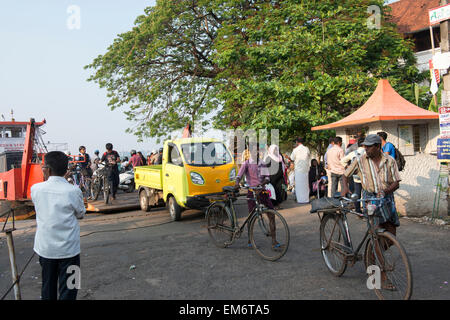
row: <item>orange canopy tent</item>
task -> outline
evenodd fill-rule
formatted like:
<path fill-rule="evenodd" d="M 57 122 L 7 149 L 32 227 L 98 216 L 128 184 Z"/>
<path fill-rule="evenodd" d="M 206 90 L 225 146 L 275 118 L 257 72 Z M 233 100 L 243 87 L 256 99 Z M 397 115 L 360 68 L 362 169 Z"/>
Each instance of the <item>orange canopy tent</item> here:
<path fill-rule="evenodd" d="M 434 112 L 423 109 L 411 103 L 399 95 L 392 87 L 386 79 L 379 80 L 376 90 L 363 106 L 350 115 L 336 122 L 325 125 L 313 127 L 312 131 L 334 129 L 344 127 L 355 126 L 379 121 L 394 120 L 405 120 L 428 119 L 439 119 L 439 114 Z"/>

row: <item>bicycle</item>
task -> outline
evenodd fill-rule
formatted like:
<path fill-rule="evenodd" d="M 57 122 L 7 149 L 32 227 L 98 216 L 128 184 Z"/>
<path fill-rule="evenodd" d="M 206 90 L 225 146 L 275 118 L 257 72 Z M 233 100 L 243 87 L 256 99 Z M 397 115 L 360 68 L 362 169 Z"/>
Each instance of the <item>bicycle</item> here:
<path fill-rule="evenodd" d="M 82 192 L 83 196 L 83 198 L 88 199 L 91 195 L 90 181 L 91 179 L 84 175 L 81 168 L 78 164 L 73 164 L 73 165 L 69 167 L 68 172 L 66 175 L 67 181 L 73 185 L 74 185 L 80 188 Z"/>
<path fill-rule="evenodd" d="M 223 196 L 215 200 L 207 209 L 205 214 L 207 221 L 208 233 L 217 247 L 225 248 L 233 244 L 235 240 L 241 236 L 246 225 L 248 224 L 248 236 L 252 247 L 264 260 L 275 261 L 284 256 L 288 249 L 290 237 L 289 229 L 287 223 L 280 213 L 275 210 L 267 208 L 259 202 L 258 196 L 251 198 L 246 198 L 255 201 L 256 206 L 249 214 L 242 226 L 240 226 L 236 215 L 236 211 L 233 203 L 237 200 L 239 189 L 229 186 L 223 188 L 224 193 Z M 265 192 L 264 187 L 243 187 L 254 193 Z"/>
<path fill-rule="evenodd" d="M 99 167 L 93 174 L 92 181 L 90 185 L 93 200 L 96 201 L 98 198 L 101 191 L 103 190 L 104 201 L 105 205 L 109 203 L 109 198 L 111 193 L 111 189 L 110 182 L 108 178 L 108 170 L 107 166 L 102 163 L 99 163 Z"/>
<path fill-rule="evenodd" d="M 413 282 L 410 262 L 405 250 L 401 244 L 395 236 L 383 229 L 377 229 L 374 221 L 376 217 L 380 215 L 383 208 L 388 203 L 388 199 L 380 198 L 356 199 L 357 195 L 352 195 L 351 199 L 344 197 L 339 198 L 340 206 L 332 209 L 322 209 L 317 211 L 320 221 L 320 235 L 321 253 L 326 266 L 331 273 L 338 277 L 344 274 L 348 265 L 353 266 L 358 261 L 363 259 L 367 271 L 369 266 L 377 266 L 380 271 L 381 284 L 373 286 L 378 299 L 400 299 L 409 300 L 412 294 Z M 361 241 L 356 250 L 354 250 L 347 222 L 347 213 L 354 214 L 367 221 L 367 229 L 364 237 Z M 361 214 L 351 209 L 351 205 L 358 201 L 367 203 Z M 364 256 L 359 253 L 365 243 Z"/>

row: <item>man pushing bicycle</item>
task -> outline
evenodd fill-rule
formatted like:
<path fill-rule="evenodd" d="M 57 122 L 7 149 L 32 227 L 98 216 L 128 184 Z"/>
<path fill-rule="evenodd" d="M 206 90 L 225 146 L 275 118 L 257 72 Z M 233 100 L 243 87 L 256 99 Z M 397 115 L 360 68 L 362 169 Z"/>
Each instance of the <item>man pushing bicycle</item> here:
<path fill-rule="evenodd" d="M 363 199 L 376 197 L 386 199 L 389 205 L 388 210 L 382 210 L 379 220 L 379 227 L 383 228 L 394 235 L 396 235 L 396 229 L 400 224 L 395 205 L 394 193 L 399 187 L 399 183 L 401 179 L 395 159 L 384 154 L 381 150 L 381 140 L 379 136 L 372 134 L 367 136 L 362 144 L 366 151 L 362 156 L 356 157 L 346 170 L 343 177 L 343 189 L 341 193 L 344 196 L 349 193 L 348 177 L 356 174 L 360 177 L 363 191 L 362 195 Z"/>
<path fill-rule="evenodd" d="M 362 144 L 366 151 L 363 155 L 356 157 L 346 170 L 343 176 L 343 189 L 341 193 L 344 196 L 349 193 L 348 177 L 356 174 L 360 177 L 363 191 L 362 196 L 363 199 L 376 198 L 386 199 L 385 205 L 381 206 L 380 211 L 376 218 L 378 227 L 386 230 L 395 236 L 396 234 L 396 229 L 400 224 L 395 204 L 394 193 L 399 187 L 399 183 L 401 180 L 395 159 L 383 153 L 381 147 L 381 139 L 378 135 L 372 134 L 367 136 Z M 382 274 L 382 281 L 386 282 L 386 278 L 384 272 Z M 386 283 L 383 286 L 390 286 L 394 289 L 391 283 Z M 363 205 L 366 207 L 367 203 L 363 201 Z"/>

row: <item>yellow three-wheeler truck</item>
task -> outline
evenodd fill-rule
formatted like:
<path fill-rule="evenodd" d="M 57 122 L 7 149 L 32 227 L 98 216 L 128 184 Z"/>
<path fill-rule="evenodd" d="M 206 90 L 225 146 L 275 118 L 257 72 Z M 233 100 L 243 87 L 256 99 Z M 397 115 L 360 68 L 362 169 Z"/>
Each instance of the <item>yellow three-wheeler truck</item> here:
<path fill-rule="evenodd" d="M 135 168 L 135 182 L 139 197 L 141 209 L 148 212 L 151 207 L 163 202 L 167 205 L 171 218 L 175 221 L 180 220 L 183 209 L 203 209 L 210 204 L 208 196 L 221 193 L 224 186 L 233 186 L 237 174 L 235 164 L 230 152 L 221 141 L 209 138 L 185 138 L 181 139 L 164 141 L 162 165 L 141 166 Z"/>

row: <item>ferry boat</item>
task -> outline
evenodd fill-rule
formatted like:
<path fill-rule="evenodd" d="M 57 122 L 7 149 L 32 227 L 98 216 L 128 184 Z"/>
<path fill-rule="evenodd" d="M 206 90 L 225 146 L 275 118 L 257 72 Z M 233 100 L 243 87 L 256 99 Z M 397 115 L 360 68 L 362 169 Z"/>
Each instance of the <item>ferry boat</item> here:
<path fill-rule="evenodd" d="M 11 209 L 14 209 L 14 215 L 16 220 L 22 220 L 34 216 L 34 208 L 31 200 L 30 189 L 32 185 L 44 181 L 41 165 L 45 156 L 47 149 L 43 140 L 42 136 L 45 132 L 40 128 L 46 124 L 45 118 L 42 122 L 37 122 L 33 119 L 27 122 L 20 122 L 13 119 L 10 121 L 0 121 L 0 221 L 5 221 L 12 218 Z"/>

